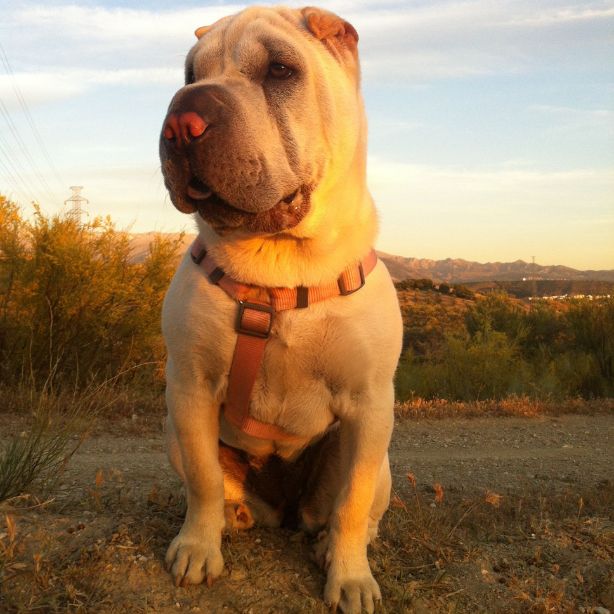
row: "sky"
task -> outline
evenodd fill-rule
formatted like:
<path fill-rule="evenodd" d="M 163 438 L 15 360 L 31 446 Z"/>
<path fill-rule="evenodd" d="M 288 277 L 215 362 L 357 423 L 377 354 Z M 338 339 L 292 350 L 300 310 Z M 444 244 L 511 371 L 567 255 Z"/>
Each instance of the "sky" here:
<path fill-rule="evenodd" d="M 482 262 L 534 260 L 541 265 L 561 264 L 581 269 L 614 269 L 614 1 L 493 0 L 336 0 L 322 5 L 349 20 L 359 32 L 364 95 L 369 122 L 368 182 L 381 218 L 377 249 L 400 256 L 437 259 L 460 258 Z M 71 185 L 83 185 L 89 216 L 110 215 L 119 227 L 136 232 L 194 230 L 193 220 L 174 209 L 163 186 L 157 151 L 160 129 L 170 98 L 182 86 L 184 57 L 195 41 L 193 30 L 255 3 L 110 0 L 69 1 L 0 0 L 0 192 L 20 203 L 28 214 L 35 199 L 48 214 L 62 212 Z M 285 5 L 299 7 L 305 4 L 288 1 Z"/>

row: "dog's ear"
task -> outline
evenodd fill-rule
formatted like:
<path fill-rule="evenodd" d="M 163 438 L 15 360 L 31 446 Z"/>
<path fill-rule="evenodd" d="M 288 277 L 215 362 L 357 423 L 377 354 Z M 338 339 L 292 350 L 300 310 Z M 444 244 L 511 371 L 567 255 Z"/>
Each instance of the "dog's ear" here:
<path fill-rule="evenodd" d="M 205 26 L 202 26 L 196 29 L 194 33 L 197 38 L 199 39 L 212 29 L 213 25 L 209 25 Z"/>
<path fill-rule="evenodd" d="M 319 40 L 333 47 L 337 52 L 346 49 L 356 56 L 357 53 L 358 33 L 352 25 L 333 13 L 322 9 L 311 7 L 306 7 L 301 10 L 307 29 Z"/>

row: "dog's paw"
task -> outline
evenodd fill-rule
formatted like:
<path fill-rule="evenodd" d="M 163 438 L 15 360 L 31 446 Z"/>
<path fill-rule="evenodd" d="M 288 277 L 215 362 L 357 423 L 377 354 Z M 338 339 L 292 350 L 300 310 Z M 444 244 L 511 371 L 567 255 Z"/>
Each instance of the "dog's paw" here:
<path fill-rule="evenodd" d="M 345 561 L 339 561 L 331 560 L 328 571 L 327 580 L 324 591 L 324 600 L 331 605 L 334 612 L 338 608 L 345 614 L 359 614 L 364 610 L 370 614 L 374 612 L 376 602 L 381 601 L 381 593 L 378 585 L 372 575 L 367 560 L 360 564 L 349 564 Z"/>
<path fill-rule="evenodd" d="M 219 544 L 202 536 L 184 535 L 180 532 L 171 543 L 166 554 L 166 565 L 173 577 L 175 586 L 186 586 L 190 584 L 200 584 L 205 578 L 210 587 L 223 571 L 224 563 Z"/>

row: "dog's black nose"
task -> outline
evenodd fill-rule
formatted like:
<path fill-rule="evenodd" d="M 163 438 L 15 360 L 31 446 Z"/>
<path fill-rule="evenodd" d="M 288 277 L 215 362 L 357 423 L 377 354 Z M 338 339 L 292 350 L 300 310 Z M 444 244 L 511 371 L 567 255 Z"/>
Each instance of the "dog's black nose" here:
<path fill-rule="evenodd" d="M 203 135 L 206 130 L 208 125 L 202 117 L 192 110 L 188 112 L 178 113 L 172 112 L 168 114 L 165 120 L 162 134 L 167 141 L 173 141 L 177 147 L 183 144 L 188 144 L 194 139 Z"/>

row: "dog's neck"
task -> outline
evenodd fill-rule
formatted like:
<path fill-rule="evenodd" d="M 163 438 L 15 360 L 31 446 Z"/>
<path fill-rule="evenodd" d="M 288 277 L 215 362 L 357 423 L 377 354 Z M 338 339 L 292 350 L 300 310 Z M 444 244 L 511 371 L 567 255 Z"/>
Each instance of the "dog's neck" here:
<path fill-rule="evenodd" d="M 366 189 L 361 196 L 364 200 L 360 206 L 356 206 L 356 201 L 349 203 L 347 197 L 336 201 L 330 201 L 329 207 L 346 207 L 357 212 L 354 216 L 342 216 L 348 221 L 345 225 L 327 224 L 325 219 L 321 220 L 307 218 L 292 231 L 275 235 L 222 237 L 196 215 L 200 239 L 221 268 L 233 278 L 244 283 L 270 287 L 317 286 L 335 280 L 346 267 L 361 260 L 373 246 L 377 232 L 377 216 L 370 196 Z"/>
<path fill-rule="evenodd" d="M 354 154 L 346 165 L 331 165 L 311 195 L 310 213 L 293 229 L 274 235 L 249 235 L 234 233 L 227 236 L 217 234 L 199 215 L 195 214 L 201 240 L 220 268 L 233 278 L 243 283 L 269 287 L 317 286 L 336 280 L 345 268 L 362 260 L 374 246 L 378 228 L 376 211 L 366 184 L 366 121 L 362 115 L 358 137 L 354 145 Z"/>

